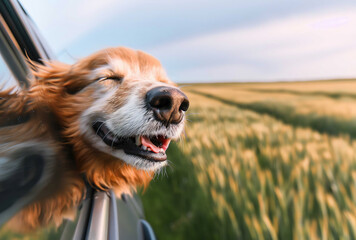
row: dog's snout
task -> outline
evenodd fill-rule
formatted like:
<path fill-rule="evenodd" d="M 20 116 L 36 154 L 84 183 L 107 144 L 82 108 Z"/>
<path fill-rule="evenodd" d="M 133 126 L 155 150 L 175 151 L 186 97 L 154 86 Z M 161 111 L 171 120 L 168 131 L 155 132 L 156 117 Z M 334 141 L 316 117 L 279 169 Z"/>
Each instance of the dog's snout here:
<path fill-rule="evenodd" d="M 162 122 L 167 125 L 170 124 L 176 124 L 181 122 L 183 118 L 183 112 L 187 111 L 189 106 L 189 101 L 187 97 L 183 92 L 176 88 L 168 87 L 156 87 L 147 92 L 146 97 L 146 102 L 149 108 L 153 110 L 156 119 Z"/>

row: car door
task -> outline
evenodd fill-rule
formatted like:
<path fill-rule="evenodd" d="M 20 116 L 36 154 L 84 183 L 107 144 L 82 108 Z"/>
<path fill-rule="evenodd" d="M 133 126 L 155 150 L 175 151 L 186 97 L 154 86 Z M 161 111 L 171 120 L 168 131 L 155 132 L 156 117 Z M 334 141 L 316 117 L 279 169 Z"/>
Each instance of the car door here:
<path fill-rule="evenodd" d="M 88 187 L 86 197 L 80 205 L 74 220 L 65 220 L 61 226 L 43 229 L 35 233 L 22 235 L 10 232 L 3 228 L 0 229 L 0 239 L 21 239 L 22 237 L 26 239 L 134 239 L 156 239 L 151 226 L 144 219 L 144 214 L 142 209 L 142 205 L 138 196 L 121 195 L 118 199 L 112 191 L 104 192 L 97 191 Z M 29 85 L 28 80 L 31 74 L 27 64 L 27 59 L 39 63 L 56 58 L 42 38 L 33 22 L 19 2 L 15 0 L 2 0 L 0 3 L 0 52 L 2 58 L 0 62 L 0 71 L 4 74 L 4 78 L 0 78 L 0 84 L 6 82 L 5 87 L 9 87 L 13 86 L 26 89 Z M 13 204 L 10 212 L 5 213 L 0 211 L 0 225 L 4 223 L 14 214 L 31 201 L 29 200 L 17 205 Z M 6 200 L 7 195 L 3 194 L 1 198 Z"/>

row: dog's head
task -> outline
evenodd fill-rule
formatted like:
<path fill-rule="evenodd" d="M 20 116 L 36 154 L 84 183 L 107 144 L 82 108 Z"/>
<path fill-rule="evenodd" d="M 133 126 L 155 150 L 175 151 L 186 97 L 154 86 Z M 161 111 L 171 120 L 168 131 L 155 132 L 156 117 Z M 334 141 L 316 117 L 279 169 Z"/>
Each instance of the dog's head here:
<path fill-rule="evenodd" d="M 138 171 L 151 172 L 158 170 L 167 164 L 166 151 L 171 140 L 179 138 L 184 128 L 185 114 L 189 106 L 189 102 L 185 94 L 172 82 L 168 79 L 159 61 L 146 53 L 125 48 L 113 48 L 103 50 L 83 59 L 71 66 L 67 65 L 50 64 L 36 72 L 39 84 L 46 82 L 48 90 L 60 85 L 61 91 L 60 96 L 54 96 L 51 104 L 64 125 L 64 135 L 73 144 L 79 167 L 82 171 L 94 176 L 108 175 L 107 171 L 112 170 L 114 176 L 123 173 L 114 173 L 116 168 L 126 168 L 125 172 L 134 171 L 132 167 Z M 97 183 L 110 187 L 104 180 Z M 51 90 L 46 92 L 55 92 L 58 90 Z M 130 166 L 130 170 L 126 169 Z"/>

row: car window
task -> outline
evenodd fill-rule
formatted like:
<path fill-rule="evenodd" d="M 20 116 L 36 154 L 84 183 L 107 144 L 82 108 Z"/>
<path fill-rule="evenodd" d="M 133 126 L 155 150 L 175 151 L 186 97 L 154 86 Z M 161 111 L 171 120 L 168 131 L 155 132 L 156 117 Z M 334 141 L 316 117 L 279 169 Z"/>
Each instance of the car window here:
<path fill-rule="evenodd" d="M 0 18 L 0 25 L 2 30 L 0 40 L 1 47 L 0 62 L 0 90 L 4 90 L 13 88 L 14 91 L 21 87 L 25 87 L 24 81 L 31 77 L 29 70 L 26 64 L 26 58 L 29 58 L 29 55 L 25 56 L 21 49 L 22 49 L 16 38 L 14 37 L 13 33 L 3 18 Z M 76 214 L 73 220 L 65 220 L 60 226 L 54 226 L 54 225 L 31 232 L 27 232 L 21 233 L 12 231 L 7 228 L 6 223 L 2 226 L 3 222 L 0 221 L 0 239 L 24 239 L 28 240 L 37 239 L 61 239 L 63 232 L 66 232 L 66 237 L 71 236 L 71 228 L 75 227 L 80 215 Z M 4 181 L 0 183 L 0 193 L 3 189 L 4 185 Z M 0 213 L 5 215 L 6 209 L 2 209 Z M 34 26 L 31 26 L 31 30 L 34 31 Z M 63 239 L 69 239 L 68 237 Z M 6 215 L 5 219 L 8 218 Z"/>
<path fill-rule="evenodd" d="M 41 240 L 50 239 L 52 240 L 61 239 L 63 232 L 66 232 L 66 236 L 72 236 L 71 228 L 75 229 L 75 227 L 79 217 L 79 214 L 77 214 L 74 221 L 66 220 L 59 226 L 53 226 L 45 228 L 40 229 L 37 231 L 29 233 L 20 233 L 11 231 L 6 228 L 6 224 L 0 228 L 0 239 L 19 239 L 33 240 L 37 239 Z M 15 90 L 20 87 L 19 83 L 16 79 L 9 67 L 5 61 L 3 56 L 0 53 L 0 89 L 5 90 L 11 88 Z"/>
<path fill-rule="evenodd" d="M 34 191 L 26 185 L 20 191 L 13 186 L 21 186 L 37 176 L 37 170 L 27 178 L 21 171 L 29 166 L 21 163 L 14 167 L 14 174 L 9 174 L 4 177 L 0 176 L 0 194 L 2 202 L 0 212 L 0 239 L 64 239 L 83 239 L 84 235 L 96 239 L 103 239 L 94 236 L 106 236 L 110 239 L 132 239 L 155 239 L 152 229 L 148 223 L 144 221 L 142 206 L 139 202 L 129 196 L 117 200 L 113 193 L 97 192 L 93 190 L 93 195 L 87 188 L 87 195 L 78 208 L 71 212 L 71 220 L 65 219 L 61 225 L 52 225 L 21 233 L 12 231 L 7 228 L 7 222 L 16 213 L 33 201 L 30 195 L 34 195 Z M 55 59 L 50 50 L 37 31 L 36 27 L 17 1 L 0 2 L 0 86 L 1 90 L 22 88 L 26 89 L 29 85 L 28 80 L 34 78 L 28 66 L 28 60 L 35 63 L 42 63 L 46 61 Z M 8 118 L 12 121 L 10 127 L 15 124 L 22 123 L 28 118 L 13 110 L 14 118 Z M 23 159 L 28 156 L 21 149 L 16 157 Z M 9 151 L 9 145 L 6 141 L 2 146 L 5 153 Z M 3 102 L 12 103 L 5 97 L 0 97 Z M 30 166 L 36 170 L 42 163 Z M 7 163 L 7 158 L 0 157 L 0 161 Z M 12 225 L 23 227 L 18 223 Z M 41 211 L 42 218 L 45 211 Z M 4 194 L 9 192 L 17 194 Z"/>
<path fill-rule="evenodd" d="M 7 66 L 4 60 L 0 54 L 0 87 L 1 89 L 5 89 L 18 86 L 18 84 L 11 72 Z"/>

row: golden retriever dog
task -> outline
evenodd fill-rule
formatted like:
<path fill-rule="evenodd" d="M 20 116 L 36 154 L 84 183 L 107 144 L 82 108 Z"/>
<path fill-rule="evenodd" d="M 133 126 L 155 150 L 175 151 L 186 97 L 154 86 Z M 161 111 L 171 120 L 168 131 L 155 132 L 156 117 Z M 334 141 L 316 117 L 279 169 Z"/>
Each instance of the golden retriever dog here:
<path fill-rule="evenodd" d="M 24 190 L 25 183 L 32 182 L 32 186 L 26 189 L 32 193 L 22 199 L 30 198 L 31 203 L 27 205 L 10 220 L 8 226 L 22 230 L 30 230 L 53 223 L 60 224 L 65 214 L 75 208 L 85 196 L 85 180 L 95 188 L 103 190 L 113 189 L 118 196 L 124 192 L 130 192 L 138 186 L 147 186 L 156 172 L 167 164 L 166 150 L 171 140 L 179 138 L 184 128 L 185 114 L 190 104 L 186 96 L 174 83 L 169 80 L 159 61 L 146 53 L 121 47 L 102 50 L 71 65 L 53 62 L 49 62 L 44 65 L 33 64 L 33 79 L 28 89 L 15 91 L 8 90 L 0 92 L 0 190 L 16 200 L 0 202 L 10 207 L 17 204 L 21 207 L 21 197 L 6 187 L 10 179 L 17 188 Z"/>

